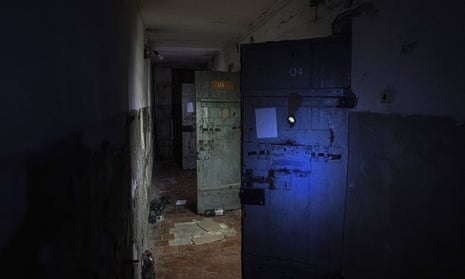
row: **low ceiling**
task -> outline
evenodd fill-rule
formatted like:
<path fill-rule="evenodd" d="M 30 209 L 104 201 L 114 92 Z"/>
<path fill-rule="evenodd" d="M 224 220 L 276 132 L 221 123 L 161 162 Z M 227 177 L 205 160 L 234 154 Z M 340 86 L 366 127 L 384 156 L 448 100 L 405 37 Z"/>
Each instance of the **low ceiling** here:
<path fill-rule="evenodd" d="M 219 50 L 229 43 L 234 42 L 255 28 L 263 23 L 277 11 L 289 2 L 289 0 L 170 0 L 141 0 L 140 6 L 147 37 L 151 42 L 153 49 L 163 57 L 162 63 L 205 63 L 211 60 Z"/>

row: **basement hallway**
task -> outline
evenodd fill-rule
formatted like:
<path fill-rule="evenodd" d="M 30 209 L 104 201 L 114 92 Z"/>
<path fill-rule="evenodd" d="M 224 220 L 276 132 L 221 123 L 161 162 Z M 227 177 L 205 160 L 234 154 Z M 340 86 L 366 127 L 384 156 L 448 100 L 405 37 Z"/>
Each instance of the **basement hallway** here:
<path fill-rule="evenodd" d="M 149 224 L 149 244 L 154 255 L 155 265 L 155 278 L 160 279 L 241 279 L 241 209 L 225 211 L 223 216 L 208 217 L 196 214 L 197 201 L 196 170 L 183 170 L 173 161 L 163 161 L 155 162 L 150 200 L 159 202 L 161 197 L 168 198 L 168 202 L 162 211 L 161 217 Z M 186 200 L 186 205 L 176 205 L 176 201 Z"/>

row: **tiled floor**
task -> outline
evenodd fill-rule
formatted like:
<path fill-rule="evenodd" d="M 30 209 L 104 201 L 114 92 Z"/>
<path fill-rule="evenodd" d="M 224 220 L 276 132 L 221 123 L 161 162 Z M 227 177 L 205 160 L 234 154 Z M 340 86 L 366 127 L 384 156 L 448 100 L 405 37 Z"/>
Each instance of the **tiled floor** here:
<path fill-rule="evenodd" d="M 150 225 L 150 236 L 154 244 L 153 251 L 155 255 L 155 273 L 157 279 L 179 279 L 183 278 L 196 279 L 241 279 L 241 217 L 240 210 L 226 211 L 224 216 L 208 217 L 201 216 L 194 213 L 196 206 L 196 171 L 182 171 L 173 162 L 156 162 L 153 181 L 154 192 L 156 197 L 167 196 L 171 200 L 163 211 L 162 220 Z M 183 223 L 202 220 L 209 218 L 220 224 L 226 225 L 229 231 L 235 231 L 235 233 L 225 234 L 223 240 L 202 244 L 177 245 L 173 229 L 177 223 Z M 187 205 L 175 205 L 176 200 L 187 200 Z"/>

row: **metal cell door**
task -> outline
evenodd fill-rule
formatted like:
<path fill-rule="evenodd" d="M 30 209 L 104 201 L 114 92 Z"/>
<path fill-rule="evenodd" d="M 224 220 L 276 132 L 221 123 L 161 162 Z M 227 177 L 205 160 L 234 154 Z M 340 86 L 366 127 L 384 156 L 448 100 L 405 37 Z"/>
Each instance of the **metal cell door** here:
<path fill-rule="evenodd" d="M 241 56 L 243 66 L 241 71 L 242 140 L 242 186 L 240 193 L 242 204 L 242 273 L 244 279 L 266 278 L 271 279 L 338 278 L 342 273 L 343 232 L 348 150 L 347 140 L 348 130 L 348 109 L 354 106 L 354 97 L 350 89 L 350 41 L 346 38 L 322 38 L 308 40 L 242 45 Z M 279 59 L 274 59 L 274 53 L 282 53 Z"/>
<path fill-rule="evenodd" d="M 241 175 L 240 163 L 241 137 L 240 123 L 241 119 L 239 73 L 231 73 L 198 71 L 195 73 L 196 95 L 197 173 L 197 212 L 202 215 L 206 209 L 222 208 L 226 210 L 240 208 L 239 194 Z"/>

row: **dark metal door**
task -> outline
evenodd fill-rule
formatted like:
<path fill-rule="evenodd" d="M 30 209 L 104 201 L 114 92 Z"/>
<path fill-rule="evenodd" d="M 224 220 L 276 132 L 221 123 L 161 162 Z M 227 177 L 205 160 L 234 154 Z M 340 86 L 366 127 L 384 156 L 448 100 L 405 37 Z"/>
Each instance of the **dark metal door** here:
<path fill-rule="evenodd" d="M 182 86 L 182 168 L 186 170 L 191 170 L 196 168 L 196 144 L 195 137 L 196 139 L 195 130 L 195 84 L 189 83 L 183 83 Z"/>
<path fill-rule="evenodd" d="M 240 186 L 240 144 L 241 134 L 240 121 L 241 117 L 240 108 L 240 94 L 239 73 L 209 72 L 199 71 L 195 73 L 196 93 L 196 107 L 197 161 L 197 209 L 199 214 L 203 214 L 206 209 L 222 208 L 226 210 L 240 208 L 239 192 Z"/>
<path fill-rule="evenodd" d="M 342 253 L 344 212 L 347 165 L 347 147 L 348 107 L 354 103 L 350 91 L 350 45 L 347 40 L 329 39 L 247 45 L 242 47 L 242 111 L 243 115 L 242 170 L 241 198 L 243 205 L 243 274 L 245 279 L 260 278 L 327 278 L 340 272 Z M 263 56 L 271 52 L 276 52 L 281 48 L 284 57 L 289 57 L 284 61 L 275 61 L 271 56 L 267 61 Z M 296 94 L 302 98 L 296 111 L 290 109 L 291 97 Z M 295 124 L 290 124 L 287 119 L 292 113 L 296 120 Z M 320 57 L 332 57 L 326 64 Z M 261 66 L 255 65 L 255 61 L 261 61 Z M 260 85 L 253 82 L 256 77 Z M 267 83 L 267 79 L 274 82 Z"/>

